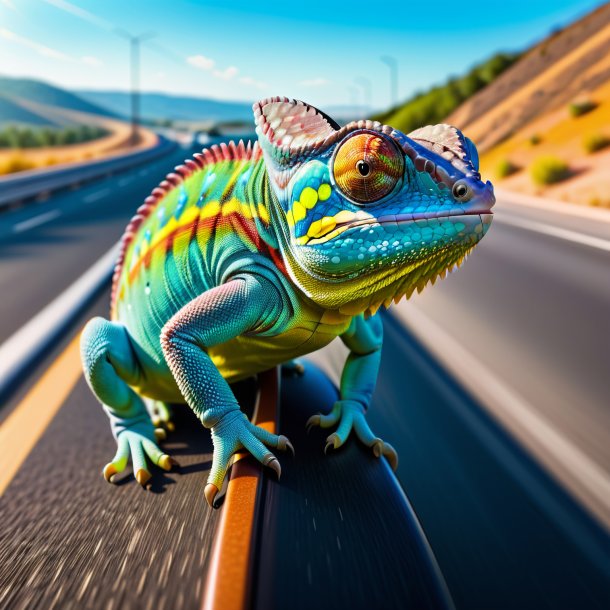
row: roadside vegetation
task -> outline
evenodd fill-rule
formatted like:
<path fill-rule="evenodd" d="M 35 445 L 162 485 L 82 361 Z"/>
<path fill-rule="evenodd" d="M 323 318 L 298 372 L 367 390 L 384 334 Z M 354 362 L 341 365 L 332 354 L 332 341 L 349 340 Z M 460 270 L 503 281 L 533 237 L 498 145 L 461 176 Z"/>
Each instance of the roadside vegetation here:
<path fill-rule="evenodd" d="M 586 136 L 583 140 L 583 148 L 587 154 L 592 154 L 609 146 L 610 146 L 610 138 L 604 134 L 600 133 L 597 133 Z"/>
<path fill-rule="evenodd" d="M 53 128 L 49 127 L 37 128 L 23 126 L 11 125 L 0 130 L 0 148 L 10 148 L 14 149 L 62 146 L 92 141 L 109 135 L 109 131 L 99 126 L 79 125 L 62 128 Z"/>
<path fill-rule="evenodd" d="M 598 104 L 591 100 L 583 100 L 579 101 L 573 102 L 568 106 L 568 110 L 571 117 L 575 118 L 586 114 L 597 108 Z"/>
<path fill-rule="evenodd" d="M 570 169 L 568 164 L 559 158 L 552 156 L 546 156 L 537 158 L 533 161 L 530 167 L 530 174 L 534 183 L 540 186 L 544 186 L 556 183 L 566 179 L 570 176 Z"/>
<path fill-rule="evenodd" d="M 499 53 L 488 60 L 474 67 L 465 75 L 461 77 L 452 77 L 443 85 L 436 86 L 427 91 L 418 93 L 402 104 L 383 113 L 376 115 L 374 119 L 392 126 L 406 133 L 424 125 L 438 123 L 444 119 L 463 102 L 485 87 L 519 59 L 520 54 Z"/>
<path fill-rule="evenodd" d="M 506 178 L 518 172 L 521 168 L 508 159 L 502 159 L 498 164 L 496 168 L 496 176 L 501 179 Z"/>

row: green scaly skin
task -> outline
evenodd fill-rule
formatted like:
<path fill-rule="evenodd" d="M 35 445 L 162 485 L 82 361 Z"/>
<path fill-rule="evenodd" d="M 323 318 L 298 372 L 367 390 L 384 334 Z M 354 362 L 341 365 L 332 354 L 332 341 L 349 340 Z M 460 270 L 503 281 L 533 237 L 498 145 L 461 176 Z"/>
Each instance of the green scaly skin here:
<path fill-rule="evenodd" d="M 113 282 L 111 322 L 98 317 L 86 324 L 81 343 L 83 365 L 87 381 L 109 415 L 118 451 L 103 471 L 107 481 L 124 469 L 131 457 L 136 478 L 143 485 L 151 478 L 146 459 L 167 470 L 176 463 L 157 446 L 172 426 L 168 403 L 186 402 L 212 434 L 215 455 L 204 494 L 210 505 L 223 482 L 232 454 L 243 447 L 279 475 L 281 468 L 271 449 L 293 449 L 286 436 L 272 434 L 250 423 L 240 410 L 228 384 L 283 363 L 298 371 L 293 359 L 316 350 L 340 336 L 350 351 L 341 379 L 340 398 L 327 415 L 314 415 L 307 424 L 336 429 L 327 439 L 327 447 L 339 448 L 352 432 L 379 457 L 385 455 L 395 468 L 398 460 L 394 449 L 373 434 L 364 417 L 378 376 L 383 327 L 375 311 L 421 288 L 460 262 L 482 237 L 491 223 L 492 185 L 480 180 L 476 147 L 456 129 L 445 125 L 423 128 L 407 136 L 379 123 L 359 121 L 340 128 L 329 117 L 304 103 L 275 97 L 254 105 L 259 142 L 252 146 L 229 144 L 203 151 L 181 166 L 154 190 L 126 229 Z"/>

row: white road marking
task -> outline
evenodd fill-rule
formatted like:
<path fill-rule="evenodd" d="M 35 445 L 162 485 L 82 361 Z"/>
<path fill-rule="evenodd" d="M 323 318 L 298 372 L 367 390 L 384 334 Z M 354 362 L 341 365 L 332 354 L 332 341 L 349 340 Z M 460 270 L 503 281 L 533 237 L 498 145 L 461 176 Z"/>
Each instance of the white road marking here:
<path fill-rule="evenodd" d="M 518 439 L 561 481 L 588 506 L 606 526 L 610 526 L 610 475 L 548 421 L 530 404 L 449 334 L 411 302 L 407 302 L 393 308 L 393 312 L 408 329 L 457 380 L 512 434 Z"/>
<path fill-rule="evenodd" d="M 520 219 L 512 216 L 508 217 L 500 213 L 495 216 L 495 221 L 508 225 L 540 233 L 576 243 L 608 252 L 610 252 L 610 240 L 605 239 L 592 236 L 570 230 L 549 225 L 530 220 Z"/>
<path fill-rule="evenodd" d="M 11 228 L 14 233 L 20 233 L 43 224 L 51 221 L 61 215 L 61 211 L 57 209 L 54 209 L 24 221 L 17 223 Z"/>
<path fill-rule="evenodd" d="M 115 245 L 107 252 L 70 286 L 4 342 L 0 346 L 0 387 L 7 380 L 11 380 L 25 358 L 26 360 L 30 353 L 36 350 L 42 338 L 67 319 L 77 307 L 93 293 L 108 276 L 112 267 L 118 256 L 119 245 Z"/>
<path fill-rule="evenodd" d="M 110 193 L 110 188 L 105 188 L 95 192 L 88 195 L 83 198 L 83 202 L 87 203 L 91 203 L 100 199 L 106 196 Z"/>
<path fill-rule="evenodd" d="M 502 188 L 495 188 L 495 194 L 498 201 L 501 205 L 507 204 L 538 209 L 547 212 L 574 216 L 586 219 L 594 220 L 597 222 L 610 223 L 610 212 L 605 209 L 565 202 L 544 197 L 528 195 L 523 193 L 505 190 Z"/>

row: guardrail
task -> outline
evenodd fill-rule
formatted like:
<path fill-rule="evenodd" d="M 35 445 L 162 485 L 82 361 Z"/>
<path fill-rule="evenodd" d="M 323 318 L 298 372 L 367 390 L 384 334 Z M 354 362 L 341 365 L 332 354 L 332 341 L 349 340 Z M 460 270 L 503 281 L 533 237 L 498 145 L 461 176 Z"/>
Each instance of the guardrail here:
<path fill-rule="evenodd" d="M 30 170 L 6 177 L 0 178 L 0 211 L 13 205 L 77 184 L 81 184 L 118 171 L 124 171 L 168 153 L 176 147 L 176 143 L 160 135 L 157 144 L 153 147 L 145 150 L 119 155 L 109 158 L 96 161 L 83 162 L 53 169 L 41 170 Z"/>
<path fill-rule="evenodd" d="M 119 245 L 116 244 L 67 289 L 4 342 L 0 347 L 0 408 L 12 397 L 19 385 L 43 357 L 75 322 L 105 286 L 109 285 L 114 265 L 119 253 Z"/>

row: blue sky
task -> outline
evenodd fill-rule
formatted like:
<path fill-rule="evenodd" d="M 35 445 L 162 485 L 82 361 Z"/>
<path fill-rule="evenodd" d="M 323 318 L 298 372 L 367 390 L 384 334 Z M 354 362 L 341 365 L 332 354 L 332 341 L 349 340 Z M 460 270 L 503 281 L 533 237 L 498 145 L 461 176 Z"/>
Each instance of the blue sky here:
<path fill-rule="evenodd" d="M 40 78 L 70 88 L 126 90 L 129 86 L 128 43 L 111 31 L 116 26 L 134 33 L 155 32 L 151 45 L 142 47 L 142 90 L 250 101 L 270 95 L 296 97 L 320 106 L 341 105 L 364 101 L 363 77 L 371 82 L 373 107 L 382 108 L 389 104 L 389 70 L 380 60 L 380 55 L 391 55 L 399 61 L 399 98 L 460 73 L 499 50 L 520 50 L 547 35 L 554 28 L 568 23 L 599 5 L 600 1 L 548 0 L 515 0 L 509 4 L 489 1 L 403 0 L 337 2 L 318 0 L 282 2 L 247 2 L 240 0 L 213 3 L 191 0 L 0 0 L 0 74 Z"/>

